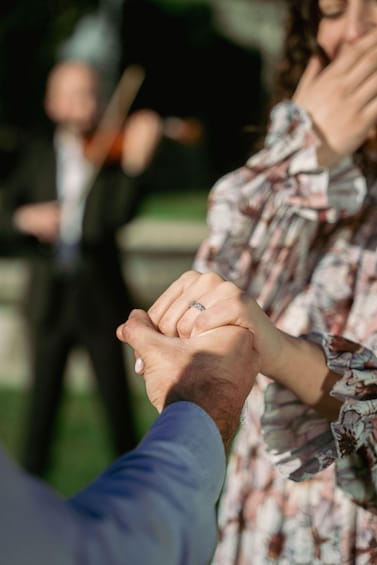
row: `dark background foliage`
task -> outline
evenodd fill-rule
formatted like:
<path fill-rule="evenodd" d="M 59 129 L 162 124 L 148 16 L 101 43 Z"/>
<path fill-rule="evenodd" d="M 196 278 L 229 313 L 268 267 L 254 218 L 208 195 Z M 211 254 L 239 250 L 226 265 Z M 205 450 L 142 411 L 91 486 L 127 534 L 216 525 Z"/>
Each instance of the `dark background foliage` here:
<path fill-rule="evenodd" d="M 11 7 L 2 8 L 0 39 L 0 179 L 5 177 L 12 168 L 23 139 L 33 131 L 46 125 L 42 104 L 46 75 L 57 58 L 61 44 L 69 38 L 78 22 L 85 16 L 101 11 L 106 13 L 112 23 L 115 35 L 119 36 L 120 53 L 113 53 L 118 63 L 118 74 L 129 63 L 140 63 L 146 68 L 146 79 L 134 107 L 146 106 L 156 109 L 161 115 L 195 116 L 201 118 L 207 129 L 214 176 L 221 174 L 243 162 L 250 150 L 252 135 L 245 133 L 244 126 L 251 124 L 255 126 L 261 121 L 265 106 L 265 93 L 261 78 L 262 60 L 258 49 L 239 45 L 223 36 L 215 27 L 210 5 L 204 2 L 167 2 L 152 0 L 127 0 L 116 4 L 116 0 L 99 1 L 93 0 L 66 0 L 42 1 L 17 0 Z"/>

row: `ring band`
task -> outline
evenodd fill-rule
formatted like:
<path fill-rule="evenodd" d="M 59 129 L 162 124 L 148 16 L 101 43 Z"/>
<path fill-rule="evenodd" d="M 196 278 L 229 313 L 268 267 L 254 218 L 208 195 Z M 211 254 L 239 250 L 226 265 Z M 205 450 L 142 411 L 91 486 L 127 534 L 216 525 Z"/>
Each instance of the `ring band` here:
<path fill-rule="evenodd" d="M 204 311 L 206 309 L 204 305 L 197 301 L 191 301 L 189 307 L 189 308 L 193 307 L 199 310 L 200 311 Z"/>

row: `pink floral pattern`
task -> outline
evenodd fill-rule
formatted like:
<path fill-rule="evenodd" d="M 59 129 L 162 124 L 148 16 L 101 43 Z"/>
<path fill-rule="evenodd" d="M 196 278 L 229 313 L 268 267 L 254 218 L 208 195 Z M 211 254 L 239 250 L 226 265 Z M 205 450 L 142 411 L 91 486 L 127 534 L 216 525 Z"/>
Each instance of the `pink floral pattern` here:
<path fill-rule="evenodd" d="M 219 511 L 219 543 L 214 559 L 215 565 L 369 565 L 377 562 L 377 359 L 370 350 L 377 351 L 377 182 L 368 183 L 350 159 L 346 160 L 333 170 L 321 170 L 315 161 L 317 140 L 306 113 L 289 101 L 274 108 L 265 148 L 247 162 L 245 166 L 221 179 L 210 192 L 208 217 L 209 236 L 200 248 L 194 266 L 200 271 L 214 270 L 233 281 L 257 299 L 282 329 L 297 335 L 304 334 L 322 346 L 331 369 L 343 375 L 331 393 L 343 402 L 338 421 L 330 423 L 302 403 L 289 391 L 259 375 L 258 382 L 247 401 L 241 426 L 235 441 Z"/>

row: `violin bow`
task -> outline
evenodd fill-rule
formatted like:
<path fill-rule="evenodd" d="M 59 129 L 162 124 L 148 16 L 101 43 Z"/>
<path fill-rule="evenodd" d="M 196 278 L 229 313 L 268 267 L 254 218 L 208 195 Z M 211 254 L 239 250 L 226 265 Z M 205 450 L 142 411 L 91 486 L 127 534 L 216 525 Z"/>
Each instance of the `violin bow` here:
<path fill-rule="evenodd" d="M 93 186 L 98 175 L 115 140 L 118 132 L 124 123 L 130 108 L 136 97 L 145 78 L 145 71 L 140 65 L 130 65 L 125 69 L 117 86 L 100 120 L 93 138 L 90 142 L 90 149 L 96 156 L 94 169 L 87 184 L 86 189 L 83 193 L 83 199 L 87 196 Z"/>

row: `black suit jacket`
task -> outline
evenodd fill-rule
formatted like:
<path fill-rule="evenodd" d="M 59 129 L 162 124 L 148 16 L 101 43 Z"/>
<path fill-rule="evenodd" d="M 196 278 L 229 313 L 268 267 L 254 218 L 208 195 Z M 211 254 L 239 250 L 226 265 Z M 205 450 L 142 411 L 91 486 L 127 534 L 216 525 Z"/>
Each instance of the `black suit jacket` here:
<path fill-rule="evenodd" d="M 85 206 L 79 268 L 73 275 L 65 276 L 57 266 L 55 247 L 38 242 L 35 238 L 26 236 L 17 231 L 12 220 L 13 213 L 21 204 L 38 203 L 57 199 L 56 175 L 56 158 L 51 137 L 34 142 L 20 162 L 17 171 L 6 188 L 4 201 L 0 214 L 0 237 L 3 249 L 9 253 L 29 256 L 31 263 L 31 278 L 25 306 L 28 314 L 34 322 L 42 324 L 54 323 L 66 305 L 67 300 L 74 301 L 80 320 L 89 323 L 115 325 L 125 319 L 131 306 L 130 301 L 123 277 L 119 254 L 115 239 L 116 230 L 131 219 L 135 212 L 140 195 L 141 183 L 136 179 L 128 178 L 118 165 L 105 166 L 100 172 L 88 197 Z"/>

